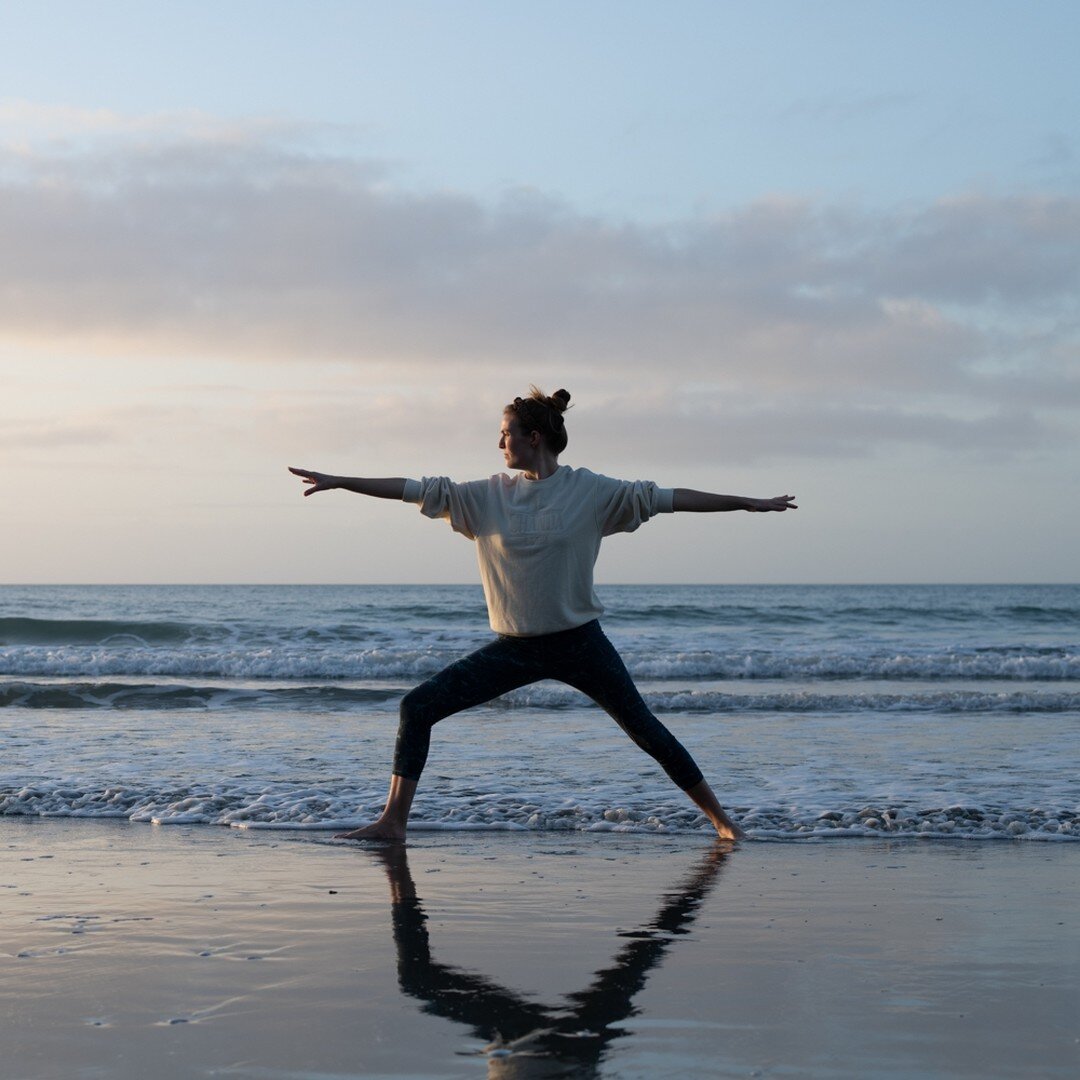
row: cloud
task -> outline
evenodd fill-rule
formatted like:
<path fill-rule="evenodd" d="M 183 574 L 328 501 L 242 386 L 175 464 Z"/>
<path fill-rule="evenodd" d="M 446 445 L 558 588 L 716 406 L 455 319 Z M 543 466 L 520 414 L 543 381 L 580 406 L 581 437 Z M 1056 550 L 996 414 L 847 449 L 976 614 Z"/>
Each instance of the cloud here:
<path fill-rule="evenodd" d="M 1021 452 L 1040 451 L 1058 452 L 1068 447 L 1074 436 L 1022 407 L 1004 407 L 966 416 L 927 406 L 916 410 L 901 402 L 874 404 L 840 401 L 808 401 L 794 394 L 773 400 L 732 395 L 684 394 L 676 398 L 653 400 L 645 407 L 627 401 L 617 408 L 589 409 L 588 431 L 595 450 L 618 445 L 620 432 L 633 431 L 632 451 L 637 465 L 677 466 L 687 462 L 717 462 L 741 466 L 770 462 L 790 462 L 811 459 L 857 459 L 906 448 L 929 448 L 955 459 L 984 464 L 1008 459 Z M 619 458 L 628 452 L 620 447 Z"/>
<path fill-rule="evenodd" d="M 30 451 L 48 449 L 84 449 L 116 443 L 116 433 L 108 424 L 91 420 L 87 421 L 77 418 L 65 418 L 49 420 L 7 422 L 0 431 L 0 446 L 7 450 Z"/>
<path fill-rule="evenodd" d="M 31 147 L 46 147 L 52 152 L 76 152 L 111 139 L 140 142 L 187 140 L 219 144 L 279 141 L 295 147 L 333 133 L 340 135 L 344 129 L 339 125 L 298 122 L 283 116 L 248 117 L 241 120 L 230 119 L 196 109 L 187 109 L 141 114 L 121 113 L 114 110 L 42 103 L 18 99 L 0 99 L 0 131 L 6 146 L 32 152 Z"/>
<path fill-rule="evenodd" d="M 510 191 L 494 206 L 458 192 L 409 190 L 385 163 L 320 150 L 300 125 L 194 123 L 161 116 L 141 123 L 92 113 L 72 121 L 79 132 L 106 130 L 110 140 L 56 148 L 50 136 L 0 149 L 0 324 L 8 340 L 61 343 L 112 354 L 200 355 L 288 362 L 339 361 L 451 384 L 516 368 L 567 373 L 556 378 L 649 384 L 651 409 L 671 406 L 681 385 L 704 384 L 736 401 L 766 402 L 794 394 L 819 422 L 785 425 L 823 452 L 848 455 L 891 437 L 943 446 L 958 438 L 1007 446 L 1040 445 L 1050 431 L 1038 410 L 1076 401 L 1076 332 L 1080 199 L 1063 196 L 990 196 L 976 193 L 874 212 L 795 199 L 763 199 L 720 215 L 655 225 L 604 220 L 532 191 Z"/>
<path fill-rule="evenodd" d="M 971 195 L 941 200 L 894 223 L 888 248 L 889 260 L 880 264 L 870 281 L 877 291 L 922 297 L 938 303 L 971 304 L 991 303 L 1013 309 L 1065 297 L 1080 285 L 1080 260 L 1076 259 L 1080 237 L 1080 198 L 1063 196 L 1018 196 L 991 198 Z"/>

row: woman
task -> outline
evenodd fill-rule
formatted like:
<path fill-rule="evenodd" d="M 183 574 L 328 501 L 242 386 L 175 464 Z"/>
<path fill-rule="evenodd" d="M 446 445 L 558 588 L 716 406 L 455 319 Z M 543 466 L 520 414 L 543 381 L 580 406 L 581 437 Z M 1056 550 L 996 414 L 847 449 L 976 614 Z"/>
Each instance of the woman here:
<path fill-rule="evenodd" d="M 655 758 L 673 780 L 706 815 L 722 839 L 738 839 L 744 834 L 723 810 L 689 753 L 647 708 L 618 655 L 596 621 L 603 611 L 593 587 L 593 569 L 603 535 L 633 531 L 657 512 L 780 511 L 796 508 L 791 495 L 762 500 L 682 489 L 661 489 L 651 482 L 625 482 L 559 464 L 558 457 L 568 443 L 563 415 L 571 396 L 563 389 L 548 397 L 534 386 L 528 398 L 517 398 L 505 408 L 499 442 L 507 467 L 519 475 L 497 474 L 486 480 L 460 484 L 441 477 L 417 480 L 338 477 L 290 467 L 308 486 L 303 495 L 339 488 L 370 496 L 416 502 L 425 516 L 448 519 L 453 529 L 475 542 L 494 641 L 431 678 L 403 698 L 388 800 L 380 818 L 371 825 L 339 835 L 343 839 L 404 841 L 410 807 L 428 754 L 431 728 L 441 719 L 541 679 L 556 679 L 577 688 L 603 707 L 638 746 Z"/>

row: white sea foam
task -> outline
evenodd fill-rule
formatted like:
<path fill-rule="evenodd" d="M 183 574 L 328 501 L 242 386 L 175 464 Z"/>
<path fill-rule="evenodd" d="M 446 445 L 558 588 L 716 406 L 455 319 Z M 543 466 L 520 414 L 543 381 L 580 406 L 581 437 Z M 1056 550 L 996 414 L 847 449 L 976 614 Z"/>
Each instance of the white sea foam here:
<path fill-rule="evenodd" d="M 371 790 L 249 789 L 220 784 L 212 790 L 150 792 L 119 787 L 85 790 L 70 784 L 39 784 L 0 793 L 0 814 L 89 818 L 119 818 L 156 824 L 196 824 L 269 829 L 336 830 L 374 819 L 381 807 L 381 796 Z M 1080 807 L 929 806 L 892 803 L 863 806 L 848 804 L 825 810 L 802 806 L 730 806 L 731 811 L 751 837 L 762 839 L 832 838 L 888 835 L 897 838 L 1010 839 L 1080 841 Z M 687 805 L 641 801 L 612 805 L 597 797 L 548 801 L 505 796 L 476 796 L 463 802 L 440 797 L 429 798 L 413 817 L 413 830 L 629 831 L 709 834 L 711 828 L 703 816 Z"/>

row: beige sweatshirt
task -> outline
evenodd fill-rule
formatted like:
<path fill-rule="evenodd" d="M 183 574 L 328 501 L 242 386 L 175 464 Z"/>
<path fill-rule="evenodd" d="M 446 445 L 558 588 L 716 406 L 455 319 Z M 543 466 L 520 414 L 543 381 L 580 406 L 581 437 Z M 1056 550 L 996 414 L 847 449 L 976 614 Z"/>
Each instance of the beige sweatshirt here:
<path fill-rule="evenodd" d="M 476 542 L 478 561 L 492 629 L 497 633 L 512 636 L 533 636 L 574 628 L 599 617 L 604 610 L 594 590 L 593 572 L 603 535 L 633 531 L 655 514 L 673 511 L 673 491 L 646 481 L 621 481 L 563 464 L 549 477 L 533 481 L 522 475 L 496 474 L 487 479 L 459 484 L 441 476 L 406 481 L 403 501 L 418 503 L 424 516 L 448 519 L 455 531 Z"/>

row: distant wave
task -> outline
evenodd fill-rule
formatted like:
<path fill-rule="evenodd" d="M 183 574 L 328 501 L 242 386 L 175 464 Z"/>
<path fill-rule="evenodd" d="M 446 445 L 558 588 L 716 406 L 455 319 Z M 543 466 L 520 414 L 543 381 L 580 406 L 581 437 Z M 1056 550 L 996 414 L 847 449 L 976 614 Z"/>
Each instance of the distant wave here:
<path fill-rule="evenodd" d="M 614 606 L 602 617 L 605 624 L 633 624 L 637 626 L 664 625 L 668 624 L 698 626 L 739 627 L 751 624 L 758 626 L 801 627 L 826 624 L 831 617 L 831 613 L 810 607 L 791 606 L 779 608 L 764 608 L 743 604 L 734 604 L 719 606 L 705 606 L 669 602 L 645 605 L 624 602 Z"/>
<path fill-rule="evenodd" d="M 115 643 L 125 640 L 134 643 L 161 645 L 182 644 L 192 639 L 196 629 L 188 624 L 160 621 L 129 621 L 86 619 L 70 619 L 56 620 L 21 617 L 0 618 L 0 645 L 91 645 Z"/>
<path fill-rule="evenodd" d="M 363 618 L 320 624 L 302 623 L 285 625 L 255 621 L 183 622 L 164 620 L 54 619 L 23 617 L 0 617 L 0 646 L 84 646 L 129 644 L 145 646 L 178 646 L 220 642 L 274 644 L 293 642 L 344 643 L 362 643 L 410 631 L 394 617 L 402 613 L 371 608 Z M 473 627 L 479 625 L 476 612 L 414 605 L 403 612 L 411 618 L 423 620 L 428 617 L 439 625 L 460 623 Z"/>
<path fill-rule="evenodd" d="M 888 604 L 845 605 L 824 613 L 829 620 L 860 621 L 883 626 L 902 625 L 922 625 L 970 623 L 974 626 L 986 621 L 999 621 L 1015 627 L 1052 625 L 1063 629 L 1070 625 L 1074 630 L 1080 630 L 1080 607 L 1068 605 L 994 604 L 982 603 L 976 606 L 955 604 L 942 604 L 937 606 Z"/>
<path fill-rule="evenodd" d="M 934 627 L 956 628 L 966 623 L 975 628 L 990 623 L 1006 625 L 1017 629 L 1048 627 L 1080 633 L 1080 606 L 1065 604 L 1044 605 L 1024 604 L 960 603 L 917 604 L 877 603 L 827 605 L 797 602 L 760 604 L 730 603 L 693 604 L 662 601 L 645 604 L 635 601 L 631 592 L 630 598 L 613 605 L 603 620 L 608 623 L 709 625 L 720 627 L 788 627 L 796 631 L 814 627 Z"/>

